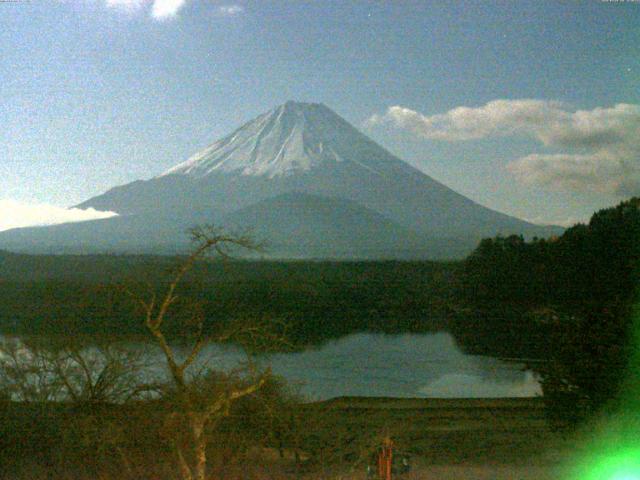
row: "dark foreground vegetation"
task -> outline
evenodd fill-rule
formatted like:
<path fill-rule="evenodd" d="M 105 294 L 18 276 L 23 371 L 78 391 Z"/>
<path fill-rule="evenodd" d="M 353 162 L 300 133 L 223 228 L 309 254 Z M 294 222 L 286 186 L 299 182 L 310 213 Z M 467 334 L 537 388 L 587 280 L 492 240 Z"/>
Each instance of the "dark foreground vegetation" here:
<path fill-rule="evenodd" d="M 184 474 L 180 457 L 182 451 L 186 463 L 193 465 L 198 461 L 190 452 L 192 439 L 189 433 L 190 424 L 180 422 L 175 413 L 181 408 L 176 398 L 166 397 L 162 399 L 121 403 L 85 402 L 0 402 L 0 478 L 9 480 L 72 479 L 145 479 L 200 478 Z M 288 456 L 299 447 L 295 435 L 302 434 L 297 410 L 275 381 L 270 381 L 258 394 L 235 402 L 231 410 L 215 427 L 207 429 L 207 478 L 230 478 L 227 474 L 236 473 L 231 478 L 244 478 L 241 468 L 251 468 L 252 462 L 246 462 L 262 448 L 271 448 L 278 452 L 286 447 Z"/>
<path fill-rule="evenodd" d="M 252 249 L 249 239 L 221 237 L 205 232 L 196 237 L 193 255 L 176 260 L 160 257 L 105 256 L 91 257 L 31 257 L 2 253 L 0 259 L 0 330 L 30 338 L 26 344 L 4 343 L 0 417 L 0 463 L 4 477 L 19 480 L 23 478 L 178 478 L 186 480 L 217 478 L 264 478 L 264 468 L 276 468 L 278 475 L 298 477 L 324 472 L 328 465 L 361 467 L 384 434 L 393 436 L 403 449 L 431 462 L 487 461 L 487 456 L 504 455 L 504 461 L 516 461 L 508 452 L 529 452 L 549 440 L 545 417 L 558 427 L 580 422 L 596 412 L 614 407 L 632 350 L 632 313 L 638 274 L 640 227 L 640 198 L 595 213 L 588 225 L 576 225 L 557 238 L 528 241 L 516 236 L 485 239 L 464 262 L 233 262 L 206 260 L 202 254 L 225 241 Z M 304 404 L 267 370 L 255 371 L 249 363 L 243 371 L 223 374 L 215 368 L 189 374 L 205 342 L 212 340 L 241 342 L 251 348 L 283 349 L 298 348 L 357 331 L 426 332 L 440 329 L 451 330 L 467 351 L 498 356 L 526 358 L 541 375 L 547 416 L 542 416 L 541 402 L 496 405 L 429 403 L 388 406 L 386 399 L 364 404 L 358 399 L 316 405 Z M 108 349 L 111 339 L 135 336 L 148 337 L 162 348 L 171 380 L 163 385 L 141 384 L 135 376 L 136 359 Z M 177 338 L 190 354 L 182 361 L 175 357 L 171 346 Z M 99 355 L 89 358 L 80 338 L 93 338 Z M 500 428 L 486 430 L 492 419 L 500 418 Z M 47 337 L 48 349 L 37 342 Z"/>
<path fill-rule="evenodd" d="M 548 464 L 558 460 L 553 451 L 562 441 L 547 428 L 542 401 L 533 399 L 463 400 L 419 400 L 346 398 L 311 404 L 297 404 L 278 394 L 274 385 L 254 397 L 238 402 L 210 439 L 208 479 L 334 479 L 340 473 L 348 478 L 364 478 L 365 467 L 385 435 L 393 436 L 397 449 L 410 455 L 414 470 L 426 465 L 446 466 L 455 465 L 512 464 L 517 465 Z M 123 480 L 181 478 L 176 466 L 174 440 L 163 418 L 168 406 L 142 402 L 125 406 L 103 405 L 39 405 L 14 402 L 0 406 L 0 461 L 2 478 L 14 480 L 69 479 L 80 480 L 117 478 Z"/>
<path fill-rule="evenodd" d="M 474 327 L 461 332 L 462 336 L 477 335 L 476 341 L 495 332 L 512 331 L 512 338 L 520 337 L 543 348 L 545 361 L 535 365 L 542 376 L 543 391 L 552 416 L 563 423 L 576 423 L 605 408 L 613 409 L 625 376 L 639 374 L 627 368 L 633 351 L 634 305 L 637 299 L 640 262 L 640 198 L 634 198 L 615 207 L 602 210 L 594 214 L 588 224 L 575 225 L 558 238 L 540 239 L 528 242 L 517 236 L 484 240 L 465 262 L 462 274 L 460 296 L 470 309 Z"/>

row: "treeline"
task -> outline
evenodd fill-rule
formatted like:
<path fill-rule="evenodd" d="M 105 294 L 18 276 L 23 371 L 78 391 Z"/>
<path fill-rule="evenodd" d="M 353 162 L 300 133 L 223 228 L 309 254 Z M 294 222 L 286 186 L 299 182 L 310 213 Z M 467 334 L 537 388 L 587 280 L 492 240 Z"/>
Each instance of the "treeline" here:
<path fill-rule="evenodd" d="M 459 264 L 430 262 L 310 262 L 209 261 L 199 263 L 181 285 L 180 294 L 203 309 L 206 330 L 214 332 L 227 322 L 242 319 L 271 319 L 288 324 L 287 332 L 293 342 L 302 346 L 362 330 L 392 333 L 433 331 L 444 326 L 450 313 L 455 272 Z M 0 331 L 4 333 L 27 334 L 53 334 L 73 332 L 89 335 L 135 335 L 145 333 L 142 317 L 124 290 L 133 290 L 141 296 L 164 290 L 171 275 L 171 268 L 181 260 L 156 257 L 99 256 L 87 258 L 70 256 L 54 257 L 13 256 L 9 263 L 0 267 Z"/>
<path fill-rule="evenodd" d="M 640 198 L 634 198 L 618 205 L 595 213 L 588 224 L 579 224 L 569 229 L 560 237 L 527 242 L 520 236 L 501 237 L 483 240 L 464 263 L 458 293 L 470 305 L 478 324 L 484 319 L 485 326 L 478 329 L 490 334 L 510 332 L 514 342 L 520 338 L 535 339 L 536 348 L 549 360 L 540 368 L 545 394 L 560 417 L 577 420 L 600 408 L 617 395 L 632 348 L 632 307 L 636 296 L 640 255 Z"/>
<path fill-rule="evenodd" d="M 520 236 L 499 237 L 483 240 L 464 263 L 464 295 L 479 305 L 486 305 L 505 302 L 530 307 L 553 304 L 584 313 L 605 307 L 619 309 L 628 305 L 629 295 L 636 288 L 638 255 L 638 241 L 640 237 L 640 199 L 632 199 L 613 208 L 605 209 L 594 214 L 588 224 L 578 224 L 568 229 L 562 236 L 549 239 L 535 239 L 528 243 Z"/>

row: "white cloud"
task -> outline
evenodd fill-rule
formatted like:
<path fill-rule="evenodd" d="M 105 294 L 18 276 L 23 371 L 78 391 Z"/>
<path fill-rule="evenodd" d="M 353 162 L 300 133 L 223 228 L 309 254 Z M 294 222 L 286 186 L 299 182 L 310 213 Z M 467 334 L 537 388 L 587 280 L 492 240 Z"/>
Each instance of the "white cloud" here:
<path fill-rule="evenodd" d="M 183 8 L 186 3 L 186 0 L 105 0 L 106 6 L 123 11 L 134 13 L 147 8 L 151 4 L 151 9 L 150 14 L 152 18 L 161 21 L 170 19 L 176 17 L 179 11 Z"/>
<path fill-rule="evenodd" d="M 170 20 L 176 17 L 181 9 L 186 5 L 187 0 L 104 0 L 107 7 L 130 13 L 137 13 L 142 10 L 147 11 L 153 19 L 160 21 Z M 214 10 L 214 15 L 222 17 L 228 17 L 240 15 L 245 11 L 244 7 L 238 4 L 226 4 L 218 5 Z"/>
<path fill-rule="evenodd" d="M 112 217 L 118 215 L 113 212 L 98 211 L 92 208 L 86 210 L 75 208 L 68 209 L 46 204 L 31 204 L 20 202 L 13 200 L 5 199 L 0 201 L 0 231 L 21 227 L 49 225 L 71 222 L 77 222 Z"/>
<path fill-rule="evenodd" d="M 152 7 L 152 17 L 159 20 L 163 20 L 175 17 L 180 9 L 183 7 L 187 0 L 154 0 Z"/>
<path fill-rule="evenodd" d="M 635 158 L 622 153 L 608 150 L 602 150 L 587 154 L 532 154 L 511 162 L 507 168 L 522 184 L 543 184 L 555 189 L 567 189 L 579 191 L 593 191 L 601 193 L 613 193 L 623 196 L 636 195 L 640 193 L 640 163 L 639 152 L 635 154 Z"/>
<path fill-rule="evenodd" d="M 235 16 L 240 14 L 244 12 L 244 8 L 240 5 L 232 4 L 234 5 L 224 5 L 220 6 L 216 9 L 218 16 Z"/>
<path fill-rule="evenodd" d="M 528 99 L 518 100 L 494 100 L 481 107 L 458 107 L 443 114 L 427 116 L 407 108 L 396 106 L 390 107 L 384 115 L 374 115 L 367 122 L 367 126 L 388 125 L 408 131 L 423 138 L 447 141 L 462 141 L 495 137 L 518 136 L 533 138 L 545 146 L 560 151 L 552 154 L 533 153 L 510 163 L 508 168 L 521 182 L 546 185 L 553 188 L 604 192 L 626 196 L 640 193 L 640 105 L 628 104 L 618 104 L 609 108 L 596 108 L 592 110 L 573 110 L 559 102 Z"/>

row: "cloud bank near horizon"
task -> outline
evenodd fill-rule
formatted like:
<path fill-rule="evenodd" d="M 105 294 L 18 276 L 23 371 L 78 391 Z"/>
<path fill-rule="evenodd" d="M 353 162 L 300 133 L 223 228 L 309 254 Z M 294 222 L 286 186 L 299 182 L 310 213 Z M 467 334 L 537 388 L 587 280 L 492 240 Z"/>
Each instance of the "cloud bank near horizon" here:
<path fill-rule="evenodd" d="M 498 99 L 479 107 L 457 107 L 445 113 L 428 116 L 402 106 L 392 106 L 382 115 L 374 115 L 367 120 L 366 126 L 387 125 L 409 132 L 421 138 L 453 142 L 512 136 L 533 138 L 549 149 L 554 149 L 554 153 L 532 153 L 509 163 L 507 168 L 521 183 L 542 185 L 561 190 L 590 191 L 626 196 L 640 194 L 640 105 L 620 103 L 610 107 L 598 107 L 591 110 L 573 110 L 562 102 L 530 99 L 510 100 Z"/>
<path fill-rule="evenodd" d="M 46 204 L 32 204 L 6 199 L 0 199 L 0 231 L 23 227 L 52 225 L 73 222 L 79 222 L 91 220 L 109 218 L 118 215 L 114 212 L 104 211 L 99 211 L 92 208 L 86 210 L 75 208 L 69 209 Z"/>

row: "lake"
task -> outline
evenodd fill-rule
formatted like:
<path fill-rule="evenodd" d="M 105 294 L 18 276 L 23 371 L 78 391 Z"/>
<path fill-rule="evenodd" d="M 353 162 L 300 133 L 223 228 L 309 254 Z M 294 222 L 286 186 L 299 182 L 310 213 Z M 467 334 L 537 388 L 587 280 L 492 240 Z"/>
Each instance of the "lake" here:
<path fill-rule="evenodd" d="M 464 354 L 450 334 L 442 332 L 427 334 L 401 334 L 389 335 L 373 333 L 363 333 L 353 334 L 301 352 L 273 354 L 259 357 L 258 363 L 271 364 L 274 373 L 282 376 L 297 387 L 304 396 L 311 400 L 320 400 L 340 396 L 369 396 L 455 398 L 524 397 L 541 396 L 541 386 L 532 372 L 524 370 L 522 365 L 489 357 Z M 227 369 L 232 368 L 245 358 L 237 348 L 210 344 L 201 354 L 211 364 Z M 153 363 L 162 364 L 162 359 L 158 351 Z"/>
<path fill-rule="evenodd" d="M 255 360 L 259 366 L 271 365 L 273 372 L 283 377 L 308 400 L 321 400 L 341 396 L 450 398 L 530 397 L 541 395 L 541 386 L 532 372 L 524 370 L 522 365 L 489 357 L 465 354 L 457 345 L 452 335 L 442 332 L 426 334 L 395 334 L 361 333 L 349 335 L 300 352 L 259 355 Z M 192 366 L 192 371 L 199 371 L 203 368 L 230 370 L 248 359 L 238 347 L 211 343 L 202 350 L 197 363 Z M 158 346 L 152 343 L 124 342 L 127 349 L 141 349 L 146 367 L 143 374 L 145 381 L 167 379 L 164 357 Z M 177 349 L 178 358 L 186 356 L 186 352 Z"/>

